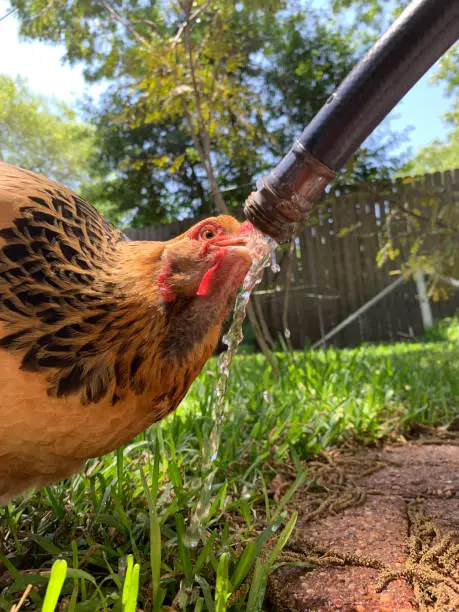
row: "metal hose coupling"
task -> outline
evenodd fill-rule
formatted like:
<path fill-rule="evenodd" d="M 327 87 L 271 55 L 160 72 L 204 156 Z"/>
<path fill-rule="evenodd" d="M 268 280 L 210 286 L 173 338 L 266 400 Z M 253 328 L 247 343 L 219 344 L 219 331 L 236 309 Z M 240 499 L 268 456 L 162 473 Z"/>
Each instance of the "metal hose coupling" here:
<path fill-rule="evenodd" d="M 323 192 L 326 187 L 335 177 L 336 173 L 316 158 L 297 141 L 293 147 L 275 168 L 266 176 L 257 181 L 257 191 L 251 193 L 244 204 L 244 212 L 248 220 L 264 233 L 272 237 L 277 243 L 281 244 L 289 241 L 293 233 L 295 225 L 306 222 L 308 212 L 314 199 Z"/>

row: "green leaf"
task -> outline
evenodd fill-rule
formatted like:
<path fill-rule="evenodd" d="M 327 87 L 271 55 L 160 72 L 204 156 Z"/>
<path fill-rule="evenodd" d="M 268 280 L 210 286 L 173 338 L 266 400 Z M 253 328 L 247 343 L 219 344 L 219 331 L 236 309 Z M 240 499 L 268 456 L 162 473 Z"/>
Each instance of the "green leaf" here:
<path fill-rule="evenodd" d="M 228 599 L 231 594 L 231 585 L 228 576 L 228 565 L 229 561 L 227 553 L 222 553 L 219 560 L 216 579 L 215 600 L 215 612 L 226 612 L 226 604 Z"/>
<path fill-rule="evenodd" d="M 61 591 L 67 574 L 67 564 L 65 560 L 56 560 L 53 564 L 43 604 L 42 612 L 54 612 L 56 608 Z"/>
<path fill-rule="evenodd" d="M 149 510 L 150 536 L 150 560 L 152 580 L 152 597 L 155 609 L 160 605 L 157 602 L 159 597 L 160 585 L 161 561 L 161 548 L 162 548 L 160 524 L 158 518 L 154 498 L 149 487 L 142 469 L 140 467 L 140 474 Z M 157 451 L 155 455 L 154 478 L 154 494 L 156 498 L 158 484 L 159 454 L 159 448 L 157 444 Z"/>
<path fill-rule="evenodd" d="M 275 545 L 272 550 L 269 557 L 268 564 L 271 568 L 272 567 L 277 557 L 285 546 L 288 541 L 295 526 L 298 516 L 298 512 L 294 512 L 278 538 Z"/>
<path fill-rule="evenodd" d="M 191 584 L 193 580 L 193 575 L 192 564 L 189 549 L 185 543 L 186 538 L 185 533 L 185 525 L 183 517 L 181 514 L 177 514 L 175 517 L 177 533 L 177 540 L 180 558 L 182 562 L 183 571 L 186 579 L 189 584 Z"/>
<path fill-rule="evenodd" d="M 235 589 L 237 589 L 248 574 L 255 558 L 256 552 L 256 547 L 255 542 L 248 542 L 240 557 L 232 578 L 232 583 Z"/>
<path fill-rule="evenodd" d="M 137 608 L 137 604 L 139 585 L 140 564 L 133 564 L 133 555 L 128 555 L 126 572 L 122 596 L 122 606 L 123 612 L 135 612 Z"/>
<path fill-rule="evenodd" d="M 249 593 L 247 605 L 247 610 L 254 612 L 259 612 L 262 608 L 267 582 L 269 570 L 267 566 L 259 559 L 257 559 Z"/>

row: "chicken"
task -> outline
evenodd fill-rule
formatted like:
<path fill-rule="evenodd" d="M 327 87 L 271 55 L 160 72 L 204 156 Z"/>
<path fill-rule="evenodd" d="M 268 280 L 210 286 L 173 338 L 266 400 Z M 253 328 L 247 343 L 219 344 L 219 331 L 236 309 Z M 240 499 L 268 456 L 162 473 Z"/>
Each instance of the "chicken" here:
<path fill-rule="evenodd" d="M 31 487 L 39 487 L 80 470 L 86 459 L 110 452 L 177 408 L 217 344 L 222 324 L 230 312 L 236 293 L 251 264 L 250 241 L 253 226 L 225 215 L 206 219 L 178 237 L 166 242 L 132 242 L 100 216 L 91 205 L 64 187 L 31 172 L 0 163 L 0 504 Z"/>

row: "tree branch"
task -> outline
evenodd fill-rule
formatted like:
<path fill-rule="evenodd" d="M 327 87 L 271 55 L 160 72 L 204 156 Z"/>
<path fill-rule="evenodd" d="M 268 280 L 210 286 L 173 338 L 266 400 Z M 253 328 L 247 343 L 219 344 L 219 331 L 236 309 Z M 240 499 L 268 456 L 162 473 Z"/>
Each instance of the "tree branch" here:
<path fill-rule="evenodd" d="M 419 213 L 417 213 L 394 201 L 393 204 L 395 204 L 398 209 L 404 213 L 420 221 L 422 221 L 431 225 L 432 223 L 431 219 Z M 434 223 L 439 227 L 459 236 L 459 231 L 436 218 Z"/>
<path fill-rule="evenodd" d="M 109 3 L 104 0 L 102 0 L 102 4 L 107 11 L 109 12 L 113 19 L 115 21 L 119 23 L 139 42 L 143 45 L 150 49 L 152 45 L 144 37 L 139 34 L 129 21 L 125 20 Z"/>
<path fill-rule="evenodd" d="M 199 15 L 206 10 L 211 3 L 212 0 L 208 0 L 202 6 L 198 8 L 191 14 L 188 13 L 187 17 L 185 19 L 179 27 L 175 35 L 172 40 L 173 49 L 176 45 L 180 40 L 185 30 L 188 29 L 192 22 L 196 20 Z"/>
<path fill-rule="evenodd" d="M 437 274 L 438 279 L 453 287 L 457 289 L 459 289 L 459 280 L 452 277 L 443 275 L 441 274 Z"/>
<path fill-rule="evenodd" d="M 190 31 L 190 27 L 185 27 L 185 43 L 192 85 L 197 117 L 198 131 L 195 130 L 192 116 L 189 110 L 184 103 L 184 108 L 192 138 L 205 171 L 210 185 L 210 190 L 216 206 L 221 213 L 226 214 L 229 212 L 218 185 L 215 175 L 211 158 L 211 145 L 207 126 L 204 120 L 202 109 L 202 101 L 200 87 L 196 75 Z M 248 303 L 246 312 L 253 329 L 255 337 L 262 351 L 276 376 L 280 375 L 278 367 L 266 341 L 261 329 L 252 303 Z M 197 16 L 196 11 L 192 13 L 193 0 L 189 0 L 186 10 L 186 17 L 185 22 L 189 26 L 193 16 Z"/>
<path fill-rule="evenodd" d="M 419 221 L 421 221 L 430 225 L 432 224 L 432 220 L 425 216 L 420 213 L 415 212 L 406 207 L 401 204 L 395 199 L 389 195 L 379 193 L 373 189 L 369 189 L 368 192 L 371 195 L 375 195 L 378 197 L 384 196 L 392 205 L 403 213 Z M 450 226 L 439 219 L 435 217 L 435 225 L 454 234 L 455 235 L 459 236 L 459 230 L 455 228 Z M 420 190 L 421 195 L 426 195 L 426 192 Z M 428 197 L 433 197 L 432 193 L 428 193 Z"/>
<path fill-rule="evenodd" d="M 195 99 L 199 130 L 202 141 L 201 153 L 203 157 L 202 161 L 206 171 L 215 203 L 221 213 L 228 214 L 228 209 L 220 191 L 216 180 L 211 159 L 211 149 L 208 131 L 202 112 L 202 105 L 200 88 L 196 76 L 191 39 L 190 32 L 190 28 L 185 28 L 185 41 L 192 84 Z M 189 11 L 191 11 L 193 0 L 189 1 Z M 191 127 L 193 128 L 191 120 Z M 196 140 L 198 139 L 196 134 Z"/>
<path fill-rule="evenodd" d="M 13 14 L 18 10 L 16 6 L 15 8 L 11 9 L 12 10 L 7 11 L 7 13 L 1 17 L 0 18 L 0 22 L 1 22 L 7 18 L 11 15 Z"/>
<path fill-rule="evenodd" d="M 151 20 L 146 18 L 142 18 L 140 19 L 135 19 L 131 20 L 131 23 L 138 24 L 138 23 L 147 25 L 148 26 L 158 34 L 160 35 L 162 34 L 161 30 L 157 24 Z"/>

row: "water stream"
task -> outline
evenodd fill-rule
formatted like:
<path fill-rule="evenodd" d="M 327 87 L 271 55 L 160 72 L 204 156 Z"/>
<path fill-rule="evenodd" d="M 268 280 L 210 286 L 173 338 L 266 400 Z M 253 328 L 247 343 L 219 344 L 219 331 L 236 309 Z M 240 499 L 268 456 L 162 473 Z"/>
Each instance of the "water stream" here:
<path fill-rule="evenodd" d="M 277 245 L 275 241 L 255 230 L 251 237 L 250 249 L 253 254 L 253 261 L 236 299 L 232 322 L 227 334 L 221 339 L 228 348 L 219 356 L 218 365 L 220 372 L 216 388 L 216 400 L 213 411 L 213 425 L 209 438 L 205 441 L 203 450 L 201 491 L 198 503 L 190 521 L 184 540 L 186 545 L 190 547 L 196 547 L 199 542 L 202 523 L 208 515 L 212 504 L 212 487 L 217 470 L 214 466 L 217 457 L 224 420 L 225 399 L 227 390 L 231 363 L 243 338 L 242 326 L 246 315 L 246 310 L 252 291 L 261 280 L 264 268 L 271 264 L 274 271 L 278 271 L 274 253 Z"/>

